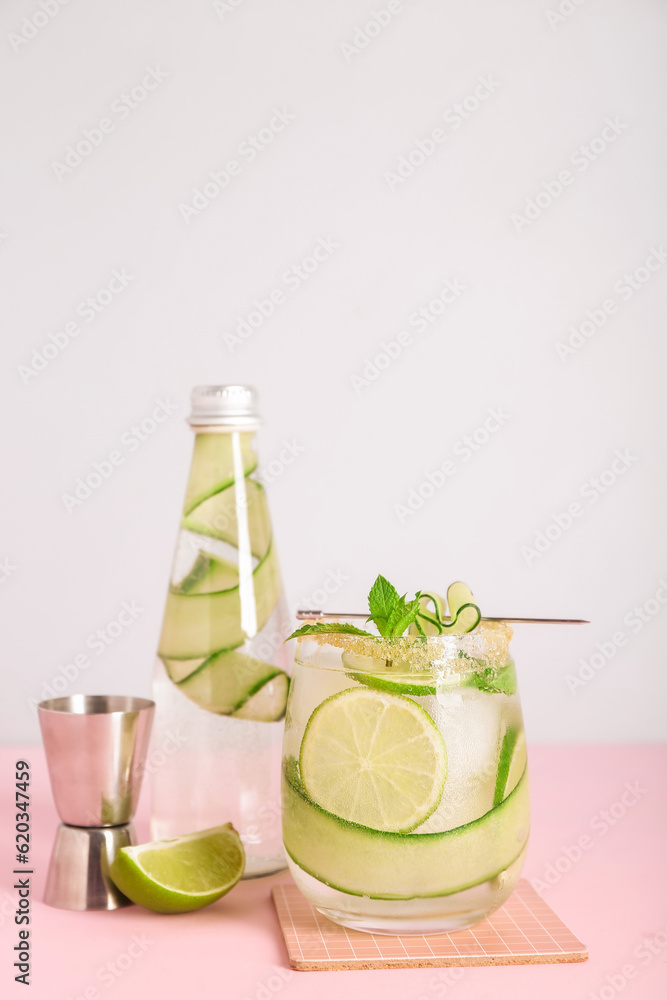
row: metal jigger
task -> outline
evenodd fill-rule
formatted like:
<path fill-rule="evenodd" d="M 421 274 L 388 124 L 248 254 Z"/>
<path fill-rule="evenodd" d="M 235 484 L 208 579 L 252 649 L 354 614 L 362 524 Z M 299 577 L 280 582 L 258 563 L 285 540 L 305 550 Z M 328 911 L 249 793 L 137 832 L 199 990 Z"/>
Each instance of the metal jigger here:
<path fill-rule="evenodd" d="M 136 842 L 132 822 L 140 791 L 154 710 L 154 702 L 143 698 L 78 694 L 40 702 L 38 712 L 54 801 L 61 820 L 51 857 L 44 899 L 46 905 L 71 910 L 110 910 L 132 904 L 115 886 L 109 877 L 109 868 L 118 849 Z"/>

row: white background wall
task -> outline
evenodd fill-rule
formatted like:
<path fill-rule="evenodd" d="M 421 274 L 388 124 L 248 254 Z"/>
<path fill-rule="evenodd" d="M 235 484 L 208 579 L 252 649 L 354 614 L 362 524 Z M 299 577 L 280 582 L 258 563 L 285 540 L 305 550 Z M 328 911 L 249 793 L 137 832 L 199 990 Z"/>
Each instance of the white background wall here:
<path fill-rule="evenodd" d="M 4 0 L 0 12 L 3 141 L 0 207 L 3 447 L 0 613 L 4 687 L 0 735 L 4 741 L 38 738 L 32 706 L 79 653 L 91 659 L 66 690 L 147 693 L 192 440 L 184 418 L 191 385 L 203 382 L 251 382 L 259 388 L 266 422 L 259 445 L 265 466 L 295 441 L 299 453 L 269 487 L 289 601 L 295 608 L 336 575 L 345 577 L 327 608 L 364 610 L 367 588 L 379 570 L 404 590 L 443 588 L 456 577 L 469 581 L 486 613 L 587 617 L 589 628 L 522 627 L 515 642 L 529 735 L 535 741 L 654 740 L 665 735 L 665 582 L 664 341 L 659 326 L 667 281 L 667 256 L 649 256 L 667 244 L 664 44 L 667 10 L 660 0 L 393 1 L 393 19 L 365 44 L 357 30 L 388 3 L 244 0 L 209 2 Z M 68 512 L 61 497 L 115 449 L 125 461 L 85 502 Z M 132 600 L 144 610 L 101 656 L 88 649 L 86 638 Z M 132 280 L 91 323 L 78 307 L 123 268 Z M 250 338 L 233 343 L 236 324 L 276 288 L 285 298 Z M 409 316 L 439 294 L 447 279 L 466 290 L 421 332 Z M 197 215 L 181 209 L 231 159 L 241 170 Z M 283 278 L 323 238 L 337 247 L 298 290 Z M 456 470 L 419 509 L 399 517 L 400 506 L 449 458 Z M 158 400 L 170 400 L 174 413 L 134 450 L 126 431 L 150 416 Z M 251 162 L 242 141 L 269 126 L 276 108 L 294 117 Z M 530 554 L 538 534 L 575 502 L 581 515 L 539 554 Z M 462 442 L 498 407 L 509 417 L 467 460 Z M 437 128 L 442 142 L 401 180 L 389 175 Z M 65 170 L 56 165 L 104 118 L 109 121 L 98 145 Z M 36 354 L 70 323 L 81 331 L 42 368 Z M 610 467 L 618 448 L 630 455 L 625 467 L 603 494 L 587 483 Z M 606 320 L 564 357 L 556 349 L 586 322 L 588 309 Z M 120 106 L 150 69 L 159 82 L 137 107 Z M 592 679 L 575 687 L 571 679 L 601 646 Z M 398 358 L 372 361 L 407 329 Z M 644 623 L 631 610 L 646 604 Z M 565 170 L 570 183 L 552 183 Z"/>

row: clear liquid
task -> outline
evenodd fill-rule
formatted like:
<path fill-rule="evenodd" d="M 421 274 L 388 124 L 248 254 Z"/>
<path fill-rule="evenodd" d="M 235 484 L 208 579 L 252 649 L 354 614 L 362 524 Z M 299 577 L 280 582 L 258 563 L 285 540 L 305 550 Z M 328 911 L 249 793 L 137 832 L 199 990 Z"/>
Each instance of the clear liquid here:
<path fill-rule="evenodd" d="M 287 861 L 290 872 L 301 892 L 323 915 L 334 922 L 350 928 L 370 933 L 409 936 L 417 936 L 450 932 L 474 926 L 500 907 L 512 893 L 520 876 L 526 855 L 527 847 L 514 862 L 494 878 L 478 885 L 446 897 L 418 898 L 403 900 L 379 900 L 354 897 L 328 886 L 301 869 L 288 855 Z"/>
<path fill-rule="evenodd" d="M 327 917 L 348 927 L 380 933 L 418 934 L 443 932 L 473 925 L 504 903 L 517 883 L 525 856 L 528 818 L 527 807 L 516 815 L 516 830 L 505 827 L 504 836 L 508 841 L 505 866 L 500 868 L 481 857 L 478 869 L 464 888 L 447 895 L 416 895 L 403 899 L 384 899 L 342 891 L 348 874 L 343 854 L 336 855 L 335 841 L 339 834 L 335 820 L 329 824 L 327 846 L 319 857 L 327 875 L 319 877 L 317 848 L 309 853 L 308 864 L 289 854 L 290 843 L 299 842 L 294 824 L 303 822 L 303 815 L 297 810 L 290 811 L 288 794 L 283 803 L 283 823 L 290 871 L 302 892 Z M 473 686 L 449 684 L 426 696 L 405 695 L 425 709 L 437 725 L 447 748 L 448 771 L 442 798 L 434 813 L 410 835 L 413 864 L 420 866 L 418 835 L 438 834 L 471 824 L 493 810 L 504 738 L 509 729 L 515 742 L 503 797 L 508 797 L 525 769 L 525 739 L 518 695 L 483 691 Z M 301 665 L 296 661 L 289 698 L 284 759 L 297 759 L 307 722 L 320 703 L 344 689 L 363 686 L 344 671 Z M 385 842 L 380 834 L 376 836 L 378 866 L 387 863 L 382 854 Z M 456 852 L 466 851 L 463 838 L 450 856 L 453 867 L 458 864 Z M 410 883 L 410 871 L 401 870 L 402 885 Z M 340 828 L 340 845 L 346 844 L 344 827 Z M 363 874 L 356 890 L 364 893 Z M 314 828 L 313 838 L 321 838 L 322 831 Z M 335 859 L 339 857 L 341 871 L 335 871 Z"/>
<path fill-rule="evenodd" d="M 284 722 L 265 723 L 219 716 L 202 709 L 180 692 L 167 675 L 162 662 L 157 660 L 154 678 L 154 699 L 161 709 L 156 713 L 148 769 L 152 785 L 152 835 L 154 839 L 170 838 L 230 822 L 239 833 L 246 853 L 245 878 L 271 874 L 284 869 L 286 864 L 282 841 L 280 815 L 280 763 Z"/>

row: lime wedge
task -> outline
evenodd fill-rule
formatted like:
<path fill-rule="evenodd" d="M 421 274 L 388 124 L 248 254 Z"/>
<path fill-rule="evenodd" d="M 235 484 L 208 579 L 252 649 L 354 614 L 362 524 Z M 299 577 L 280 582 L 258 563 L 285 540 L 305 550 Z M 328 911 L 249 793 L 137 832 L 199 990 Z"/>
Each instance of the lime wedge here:
<path fill-rule="evenodd" d="M 119 889 L 135 903 L 156 912 L 177 913 L 198 909 L 214 902 L 230 890 L 241 878 L 245 865 L 244 849 L 237 833 L 231 824 L 227 824 L 173 839 L 153 842 L 138 846 L 121 848 L 116 855 L 110 870 L 111 877 Z"/>
<path fill-rule="evenodd" d="M 337 817 L 380 831 L 409 832 L 426 820 L 437 807 L 441 799 L 447 772 L 447 756 L 444 741 L 431 717 L 413 701 L 403 696 L 365 688 L 350 688 L 328 698 L 315 709 L 306 726 L 299 758 L 301 781 L 310 800 Z"/>

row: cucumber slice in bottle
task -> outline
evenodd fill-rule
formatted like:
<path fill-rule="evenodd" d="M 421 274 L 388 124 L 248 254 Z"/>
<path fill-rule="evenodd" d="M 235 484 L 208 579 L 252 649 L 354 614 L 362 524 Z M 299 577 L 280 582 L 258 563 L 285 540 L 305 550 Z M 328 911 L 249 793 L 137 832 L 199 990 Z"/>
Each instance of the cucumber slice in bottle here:
<path fill-rule="evenodd" d="M 237 562 L 212 553 L 202 537 L 198 554 L 184 577 L 170 586 L 158 650 L 168 675 L 188 698 L 207 711 L 257 721 L 275 721 L 285 715 L 289 679 L 284 671 L 239 650 L 264 629 L 280 598 L 282 587 L 264 488 L 249 476 L 257 464 L 251 434 L 197 434 L 181 524 L 183 531 L 215 539 L 238 552 Z"/>
<path fill-rule="evenodd" d="M 242 624 L 242 605 L 246 595 L 241 586 L 211 593 L 185 593 L 169 590 L 158 654 L 164 659 L 189 659 L 208 656 L 218 650 L 236 647 L 252 636 L 247 635 Z M 264 627 L 279 598 L 281 589 L 280 574 L 275 550 L 271 547 L 262 562 L 254 568 L 252 580 L 252 592 L 246 596 L 255 602 L 256 613 L 256 634 Z"/>
<path fill-rule="evenodd" d="M 289 856 L 303 870 L 321 882 L 343 892 L 378 899 L 409 899 L 453 894 L 499 876 L 521 855 L 527 843 L 529 828 L 528 776 L 525 770 L 516 787 L 499 805 L 470 823 L 441 833 L 417 834 L 380 831 L 341 819 L 312 802 L 295 778 L 291 767 L 292 781 L 283 776 L 284 843 Z"/>
<path fill-rule="evenodd" d="M 279 721 L 285 716 L 289 686 L 289 677 L 283 671 L 271 678 L 243 704 L 232 713 L 233 717 L 265 722 Z"/>
<path fill-rule="evenodd" d="M 224 715 L 237 714 L 263 688 L 274 678 L 287 676 L 276 667 L 235 650 L 220 652 L 208 658 L 199 669 L 179 683 L 179 690 L 194 702 L 209 711 Z M 272 702 L 271 707 L 274 713 L 283 712 L 288 688 L 284 686 L 268 693 L 264 700 Z M 259 702 L 259 710 L 266 710 L 266 704 Z M 254 718 L 255 716 L 244 714 L 244 718 Z"/>
<path fill-rule="evenodd" d="M 213 593 L 238 587 L 239 581 L 239 572 L 236 564 L 200 550 L 189 572 L 180 583 L 171 589 L 175 592 L 186 594 L 192 594 Z"/>
<path fill-rule="evenodd" d="M 170 679 L 176 683 L 179 683 L 202 666 L 207 657 L 199 657 L 190 659 L 176 660 L 163 657 L 161 658 Z"/>
<path fill-rule="evenodd" d="M 184 503 L 184 514 L 187 515 L 209 497 L 233 485 L 235 481 L 232 436 L 228 434 L 196 434 L 195 439 L 192 465 Z M 241 441 L 243 467 L 246 478 L 257 466 L 257 456 L 250 441 L 242 434 Z"/>
<path fill-rule="evenodd" d="M 182 524 L 184 528 L 198 534 L 222 540 L 236 547 L 238 536 L 238 516 L 239 504 L 233 482 L 229 487 L 219 491 L 202 502 L 190 513 L 183 518 Z M 272 533 L 264 487 L 254 479 L 245 478 L 245 496 L 243 507 L 247 514 L 248 527 L 253 555 L 259 558 L 267 551 L 271 542 Z"/>

